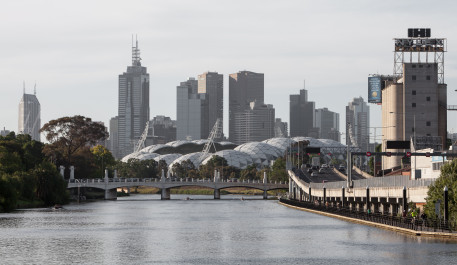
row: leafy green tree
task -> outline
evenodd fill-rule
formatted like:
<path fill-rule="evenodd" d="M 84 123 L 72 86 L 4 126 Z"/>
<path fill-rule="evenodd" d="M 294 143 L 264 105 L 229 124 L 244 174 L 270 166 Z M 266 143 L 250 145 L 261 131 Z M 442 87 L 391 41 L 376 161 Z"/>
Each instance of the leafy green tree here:
<path fill-rule="evenodd" d="M 255 164 L 248 165 L 245 169 L 241 170 L 241 175 L 240 179 L 243 180 L 253 179 L 257 179 L 257 169 Z"/>
<path fill-rule="evenodd" d="M 271 173 L 269 179 L 269 181 L 279 181 L 277 182 L 284 181 L 282 182 L 288 181 L 289 177 L 287 172 L 286 169 L 286 163 L 285 159 L 281 158 L 277 158 L 279 159 L 276 159 L 273 165 L 272 164 Z"/>
<path fill-rule="evenodd" d="M 105 147 L 101 145 L 95 145 L 97 146 L 91 148 L 90 150 L 95 160 L 95 164 L 96 164 L 98 169 L 97 171 L 97 175 L 100 176 L 104 176 L 104 169 L 106 168 L 110 168 L 116 164 L 115 160 L 110 151 Z"/>
<path fill-rule="evenodd" d="M 89 118 L 77 115 L 72 117 L 64 117 L 50 121 L 43 126 L 40 131 L 46 133 L 46 138 L 50 143 L 44 147 L 44 152 L 47 156 L 52 158 L 59 162 L 63 163 L 67 167 L 73 164 L 73 156 L 81 149 L 88 146 L 94 145 L 101 141 L 105 140 L 108 136 L 108 133 L 105 126 L 98 122 L 94 122 Z"/>
<path fill-rule="evenodd" d="M 158 173 L 160 178 L 162 174 L 162 169 L 164 173 L 164 176 L 167 176 L 168 168 L 168 166 L 165 160 L 160 160 L 158 163 Z"/>
<path fill-rule="evenodd" d="M 213 155 L 208 161 L 205 165 L 201 165 L 200 168 L 200 177 L 203 178 L 213 178 L 214 176 L 214 170 L 218 170 L 218 171 L 222 172 L 221 178 L 226 178 L 230 173 L 229 171 L 227 175 L 225 174 L 228 164 L 225 158 L 219 156 Z"/>
<path fill-rule="evenodd" d="M 192 176 L 193 175 L 195 170 L 196 170 L 195 166 L 191 161 L 190 159 L 186 160 L 181 162 L 182 163 L 177 163 L 173 165 L 173 171 L 174 175 L 180 178 L 192 177 L 188 175 L 190 172 Z"/>
<path fill-rule="evenodd" d="M 34 176 L 37 184 L 36 189 L 36 196 L 46 204 L 46 205 L 61 204 L 65 203 L 68 199 L 68 194 L 66 190 L 67 184 L 59 173 L 54 165 L 49 162 L 45 161 L 32 170 L 31 174 Z"/>
<path fill-rule="evenodd" d="M 445 164 L 441 167 L 441 173 L 439 178 L 430 186 L 427 194 L 426 203 L 424 209 L 427 216 L 432 218 L 435 217 L 435 204 L 439 199 L 441 202 L 441 216 L 445 215 L 444 214 L 444 187 L 447 186 L 448 188 L 448 199 L 449 213 L 450 219 L 457 220 L 457 160 L 453 159 L 452 162 Z"/>
<path fill-rule="evenodd" d="M 5 176 L 0 176 L 0 212 L 8 212 L 13 210 L 16 208 L 17 198 L 17 191 L 12 183 L 11 179 Z"/>

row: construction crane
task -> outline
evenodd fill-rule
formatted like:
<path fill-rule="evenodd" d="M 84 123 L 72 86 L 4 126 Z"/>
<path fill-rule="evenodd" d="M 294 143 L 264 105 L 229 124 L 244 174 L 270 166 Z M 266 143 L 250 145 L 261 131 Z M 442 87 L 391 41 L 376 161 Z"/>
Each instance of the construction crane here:
<path fill-rule="evenodd" d="M 145 129 L 142 134 L 139 140 L 135 146 L 134 152 L 138 152 L 146 146 L 144 144 L 147 137 L 148 132 L 149 128 L 149 121 L 147 121 L 145 127 Z"/>
<path fill-rule="evenodd" d="M 216 148 L 214 144 L 214 139 L 222 137 L 221 136 L 221 131 L 222 127 L 221 120 L 218 118 L 215 123 L 215 124 L 212 129 L 208 138 L 208 140 L 203 149 L 202 153 L 204 154 L 208 154 L 210 150 L 211 146 L 213 146 L 215 151 L 216 151 Z"/>

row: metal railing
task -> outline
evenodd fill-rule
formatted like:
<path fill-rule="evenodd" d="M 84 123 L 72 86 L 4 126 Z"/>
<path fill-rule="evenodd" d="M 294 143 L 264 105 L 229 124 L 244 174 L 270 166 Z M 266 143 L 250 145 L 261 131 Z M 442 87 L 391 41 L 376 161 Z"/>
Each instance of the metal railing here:
<path fill-rule="evenodd" d="M 108 178 L 108 182 L 132 183 L 139 182 L 137 183 L 154 182 L 159 182 L 162 180 L 159 178 Z M 189 182 L 206 183 L 215 182 L 211 179 L 206 179 L 184 178 L 167 178 L 164 182 L 181 182 L 185 183 Z M 71 179 L 67 181 L 70 183 L 105 183 L 105 179 L 99 178 L 95 179 Z M 245 180 L 238 180 L 234 181 L 230 180 L 223 180 L 217 181 L 223 183 L 232 183 L 255 184 L 263 184 L 263 180 L 256 180 L 249 179 Z M 272 182 L 267 182 L 267 184 L 285 185 L 289 182 L 277 181 Z"/>
<path fill-rule="evenodd" d="M 313 202 L 299 201 L 282 198 L 280 198 L 280 202 L 302 208 L 312 209 L 313 210 L 330 213 L 337 215 L 356 219 L 363 220 L 386 225 L 396 227 L 417 231 L 457 233 L 457 221 L 450 221 L 446 222 L 445 220 L 426 218 L 413 218 L 409 216 L 401 217 L 403 216 L 393 216 L 384 214 L 379 212 L 377 213 L 368 213 L 361 209 L 351 209 L 347 207 L 339 207 L 329 206 L 320 201 Z"/>

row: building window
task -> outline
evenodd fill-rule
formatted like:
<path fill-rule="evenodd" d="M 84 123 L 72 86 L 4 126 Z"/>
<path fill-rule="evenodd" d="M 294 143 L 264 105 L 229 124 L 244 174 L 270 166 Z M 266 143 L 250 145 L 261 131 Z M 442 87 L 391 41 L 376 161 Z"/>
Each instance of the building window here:
<path fill-rule="evenodd" d="M 412 95 L 416 95 L 416 90 L 412 90 Z"/>
<path fill-rule="evenodd" d="M 412 103 L 412 107 L 415 108 L 416 107 L 416 103 Z"/>
<path fill-rule="evenodd" d="M 416 75 L 412 75 L 412 80 L 416 80 Z"/>
<path fill-rule="evenodd" d="M 431 126 L 431 122 L 429 121 L 427 121 L 426 124 L 426 126 Z"/>
<path fill-rule="evenodd" d="M 430 97 L 426 97 L 426 100 L 429 101 L 431 100 Z"/>
<path fill-rule="evenodd" d="M 431 80 L 431 79 L 430 75 L 427 75 L 426 78 L 426 80 Z"/>
<path fill-rule="evenodd" d="M 414 64 L 413 63 L 412 68 L 416 68 L 416 65 Z"/>
<path fill-rule="evenodd" d="M 415 130 L 413 126 L 412 128 L 412 132 L 413 134 Z"/>
<path fill-rule="evenodd" d="M 423 65 L 421 64 L 419 64 L 419 68 L 423 68 Z"/>

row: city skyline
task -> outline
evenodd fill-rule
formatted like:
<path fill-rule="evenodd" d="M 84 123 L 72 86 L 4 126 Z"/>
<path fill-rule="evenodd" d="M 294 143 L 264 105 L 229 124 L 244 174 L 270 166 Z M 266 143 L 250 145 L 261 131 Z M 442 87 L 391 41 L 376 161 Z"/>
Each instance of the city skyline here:
<path fill-rule="evenodd" d="M 2 13 L 4 38 L 9 41 L 1 43 L 2 62 L 0 66 L 5 77 L 0 84 L 1 97 L 0 128 L 17 131 L 17 103 L 22 94 L 22 82 L 26 81 L 26 93 L 30 92 L 35 81 L 42 108 L 41 115 L 42 123 L 63 116 L 83 115 L 106 124 L 117 114 L 117 76 L 130 61 L 131 35 L 137 34 L 141 45 L 143 61 L 150 75 L 150 116 L 163 115 L 176 119 L 176 84 L 187 78 L 208 71 L 216 71 L 224 76 L 224 98 L 228 99 L 228 74 L 246 70 L 265 74 L 265 101 L 276 108 L 276 117 L 289 122 L 289 95 L 298 93 L 306 79 L 306 88 L 317 109 L 326 107 L 340 114 L 340 125 L 344 124 L 345 105 L 353 98 L 362 96 L 366 101 L 368 74 L 389 74 L 393 72 L 393 37 L 406 37 L 409 27 L 430 27 L 433 37 L 449 38 L 445 66 L 445 82 L 449 85 L 448 105 L 457 105 L 452 87 L 457 83 L 457 42 L 453 36 L 453 26 L 457 19 L 451 14 L 457 4 L 446 0 L 440 5 L 420 5 L 421 1 L 401 3 L 390 1 L 379 3 L 361 3 L 357 1 L 346 3 L 318 3 L 291 1 L 286 4 L 254 1 L 245 4 L 244 9 L 238 9 L 236 2 L 214 6 L 211 13 L 198 7 L 211 2 L 203 1 L 188 3 L 172 2 L 168 3 L 136 1 L 132 4 L 110 3 L 105 13 L 106 3 L 96 2 L 91 10 L 86 9 L 87 2 L 69 4 L 49 2 L 37 3 L 27 1 L 22 3 L 6 2 Z M 381 108 L 370 103 L 372 126 L 380 126 Z M 457 128 L 457 113 L 448 112 L 448 132 L 455 132 Z M 228 100 L 224 104 L 224 134 L 228 137 Z M 427 17 L 426 21 L 412 23 L 416 17 Z M 135 7 L 139 4 L 145 7 L 140 10 Z"/>

